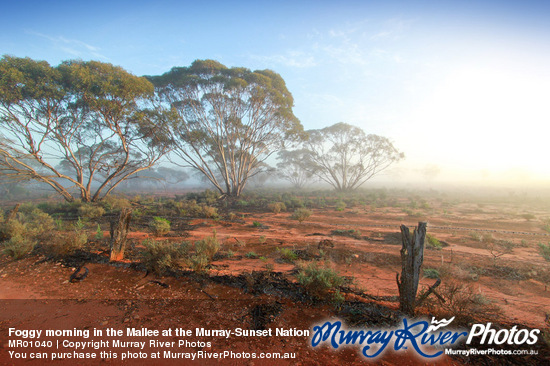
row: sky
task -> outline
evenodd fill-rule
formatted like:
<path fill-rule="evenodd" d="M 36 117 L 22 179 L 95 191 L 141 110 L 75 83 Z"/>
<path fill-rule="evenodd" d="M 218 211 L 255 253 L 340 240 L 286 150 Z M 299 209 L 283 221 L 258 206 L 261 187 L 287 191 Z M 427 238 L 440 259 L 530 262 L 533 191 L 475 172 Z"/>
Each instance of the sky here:
<path fill-rule="evenodd" d="M 135 75 L 160 75 L 175 66 L 189 66 L 195 59 L 214 59 L 228 66 L 275 70 L 283 77 L 295 101 L 294 112 L 306 129 L 317 129 L 344 122 L 361 127 L 365 132 L 387 136 L 406 157 L 385 176 L 390 179 L 435 181 L 550 182 L 550 1 L 443 1 L 273 1 L 100 1 L 3 1 L 0 16 L 0 53 L 46 61 L 53 65 L 69 59 L 97 60 L 121 66 Z"/>

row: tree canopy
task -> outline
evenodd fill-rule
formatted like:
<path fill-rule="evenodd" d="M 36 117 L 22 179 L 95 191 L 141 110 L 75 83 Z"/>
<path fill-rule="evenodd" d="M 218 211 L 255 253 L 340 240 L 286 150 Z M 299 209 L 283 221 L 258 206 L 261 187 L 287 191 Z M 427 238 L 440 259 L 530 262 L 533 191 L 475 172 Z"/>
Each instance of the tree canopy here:
<path fill-rule="evenodd" d="M 48 62 L 5 56 L 0 61 L 0 174 L 5 177 L 20 180 L 33 180 L 47 184 L 69 201 L 78 197 L 87 202 L 100 200 L 123 181 L 138 172 L 149 168 L 171 149 L 164 131 L 173 117 L 170 113 L 154 105 L 154 87 L 147 79 L 135 76 L 119 67 L 95 61 L 67 61 L 54 68 Z"/>
<path fill-rule="evenodd" d="M 367 135 L 362 129 L 345 123 L 340 123 L 321 129 L 307 131 L 308 139 L 303 143 L 307 153 L 304 157 L 304 165 L 321 180 L 329 184 L 339 191 L 349 191 L 357 188 L 373 177 L 404 157 L 403 153 L 399 152 L 387 138 L 372 134 Z"/>
<path fill-rule="evenodd" d="M 285 142 L 294 140 L 304 132 L 302 126 L 292 112 L 293 98 L 280 75 L 270 70 L 260 70 L 254 71 L 238 67 L 229 68 L 213 60 L 198 60 L 188 67 L 176 67 L 163 75 L 148 77 L 154 84 L 163 102 L 178 114 L 179 118 L 178 122 L 172 125 L 171 138 L 175 145 L 174 151 L 185 166 L 193 168 L 202 174 L 222 194 L 228 196 L 239 196 L 250 178 L 264 171 L 266 166 L 265 161 L 270 155 L 284 147 Z"/>

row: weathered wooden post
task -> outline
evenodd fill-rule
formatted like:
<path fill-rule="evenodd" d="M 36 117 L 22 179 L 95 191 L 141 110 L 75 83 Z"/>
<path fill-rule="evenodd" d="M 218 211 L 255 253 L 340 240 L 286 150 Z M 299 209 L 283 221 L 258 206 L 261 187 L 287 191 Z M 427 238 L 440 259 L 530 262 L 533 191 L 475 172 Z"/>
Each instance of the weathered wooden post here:
<path fill-rule="evenodd" d="M 110 235 L 111 239 L 110 244 L 110 261 L 118 261 L 124 259 L 124 251 L 126 243 L 131 217 L 132 210 L 128 208 L 123 208 L 120 213 L 118 220 L 111 221 L 110 230 Z"/>
<path fill-rule="evenodd" d="M 419 222 L 417 227 L 413 232 L 412 239 L 408 227 L 401 225 L 402 243 L 402 248 L 400 252 L 402 268 L 401 279 L 397 273 L 396 277 L 399 291 L 400 303 L 400 311 L 410 316 L 414 316 L 416 303 L 416 296 L 418 287 L 420 271 L 423 261 L 424 242 L 426 234 L 427 226 L 427 222 Z"/>

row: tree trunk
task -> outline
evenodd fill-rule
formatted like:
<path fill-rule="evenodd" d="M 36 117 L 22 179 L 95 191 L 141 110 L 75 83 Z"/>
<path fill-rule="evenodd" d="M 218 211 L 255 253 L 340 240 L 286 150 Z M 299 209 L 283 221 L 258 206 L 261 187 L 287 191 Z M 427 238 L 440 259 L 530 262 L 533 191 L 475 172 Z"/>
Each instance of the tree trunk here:
<path fill-rule="evenodd" d="M 111 251 L 110 256 L 110 261 L 121 261 L 124 257 L 124 251 L 126 243 L 129 226 L 132 210 L 128 208 L 124 208 L 121 212 L 117 221 L 111 221 L 110 230 L 110 234 L 111 238 L 110 247 Z"/>
<path fill-rule="evenodd" d="M 410 316 L 414 316 L 416 303 L 416 296 L 418 288 L 420 270 L 423 260 L 424 241 L 426 234 L 427 222 L 419 222 L 418 227 L 414 230 L 412 238 L 408 227 L 401 225 L 402 242 L 401 257 L 402 271 L 400 280 L 397 273 L 397 281 L 400 299 L 400 311 Z"/>

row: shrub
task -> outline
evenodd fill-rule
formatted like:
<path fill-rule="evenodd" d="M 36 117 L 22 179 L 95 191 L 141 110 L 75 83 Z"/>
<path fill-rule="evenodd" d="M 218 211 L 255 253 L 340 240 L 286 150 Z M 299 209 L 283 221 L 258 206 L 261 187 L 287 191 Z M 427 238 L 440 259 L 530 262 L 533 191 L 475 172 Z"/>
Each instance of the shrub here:
<path fill-rule="evenodd" d="M 206 271 L 210 262 L 208 258 L 205 254 L 196 254 L 192 256 L 191 256 L 189 260 L 189 264 L 191 269 L 196 272 L 202 273 Z"/>
<path fill-rule="evenodd" d="M 297 220 L 301 223 L 309 217 L 310 217 L 312 213 L 310 210 L 304 208 L 300 208 L 296 210 L 295 210 L 293 214 L 291 215 L 291 219 Z"/>
<path fill-rule="evenodd" d="M 423 270 L 423 273 L 424 277 L 432 279 L 435 279 L 440 278 L 440 274 L 438 270 L 436 269 L 431 268 L 427 268 Z"/>
<path fill-rule="evenodd" d="M 282 202 L 276 202 L 268 204 L 267 208 L 271 211 L 276 214 L 280 213 L 282 211 L 286 211 L 286 205 Z"/>
<path fill-rule="evenodd" d="M 169 270 L 173 270 L 179 265 L 180 261 L 187 257 L 189 249 L 189 245 L 187 242 L 177 243 L 171 243 L 167 241 L 162 241 L 146 240 L 141 243 L 144 245 L 144 249 L 141 253 L 141 261 L 148 271 L 161 275 L 165 274 Z"/>
<path fill-rule="evenodd" d="M 337 202 L 335 207 L 337 211 L 344 211 L 344 210 L 346 207 L 346 203 L 342 201 L 339 201 Z"/>
<path fill-rule="evenodd" d="M 438 250 L 442 249 L 443 246 L 439 240 L 432 235 L 430 234 L 426 234 L 426 239 L 425 243 L 427 247 Z"/>
<path fill-rule="evenodd" d="M 254 259 L 257 258 L 257 254 L 254 252 L 249 252 L 245 254 L 245 258 L 246 257 L 250 259 Z"/>
<path fill-rule="evenodd" d="M 154 219 L 149 223 L 150 230 L 151 229 L 155 235 L 159 236 L 167 234 L 170 231 L 171 225 L 170 221 L 164 218 L 163 218 L 156 216 L 152 218 Z"/>
<path fill-rule="evenodd" d="M 437 291 L 441 298 L 429 297 L 426 302 L 427 308 L 433 311 L 442 317 L 448 317 L 455 316 L 457 324 L 464 324 L 478 318 L 499 318 L 501 311 L 497 305 L 491 303 L 491 301 L 481 294 L 476 292 L 471 284 L 455 281 L 445 283 L 438 287 Z"/>
<path fill-rule="evenodd" d="M 202 205 L 200 211 L 200 215 L 201 217 L 210 218 L 214 218 L 214 219 L 219 217 L 217 210 L 217 208 L 205 205 Z"/>
<path fill-rule="evenodd" d="M 286 262 L 291 263 L 298 259 L 298 254 L 297 256 L 296 252 L 291 249 L 287 248 L 277 248 L 277 250 L 280 254 L 281 255 L 281 259 Z"/>
<path fill-rule="evenodd" d="M 101 217 L 105 214 L 105 209 L 102 207 L 97 205 L 89 204 L 83 204 L 83 205 L 79 207 L 78 212 L 80 216 L 88 220 L 92 220 L 97 219 Z"/>
<path fill-rule="evenodd" d="M 56 235 L 52 240 L 48 248 L 51 253 L 57 258 L 61 258 L 66 257 L 71 255 L 78 250 L 82 249 L 87 242 L 87 234 L 81 230 L 76 229 L 60 235 Z"/>
<path fill-rule="evenodd" d="M 204 255 L 210 262 L 213 257 L 220 249 L 220 244 L 217 238 L 217 234 L 214 229 L 213 236 L 209 236 L 195 243 L 195 248 L 196 254 L 200 255 Z"/>
<path fill-rule="evenodd" d="M 304 288 L 309 295 L 319 300 L 329 297 L 337 301 L 341 296 L 338 289 L 344 282 L 344 278 L 340 276 L 333 270 L 327 267 L 320 267 L 316 262 L 312 262 L 300 270 L 297 277 L 299 282 Z"/>
<path fill-rule="evenodd" d="M 34 240 L 20 236 L 21 235 L 14 235 L 10 239 L 3 243 L 3 248 L 2 250 L 4 254 L 10 256 L 14 259 L 19 259 L 30 253 L 34 248 L 36 244 Z"/>
<path fill-rule="evenodd" d="M 103 239 L 103 232 L 99 223 L 97 226 L 95 237 L 96 241 L 97 240 Z"/>
<path fill-rule="evenodd" d="M 550 261 L 550 243 L 546 245 L 542 243 L 539 243 L 539 251 L 540 253 L 543 257 L 545 259 L 548 261 Z"/>
<path fill-rule="evenodd" d="M 109 195 L 105 197 L 104 197 L 101 202 L 106 211 L 119 211 L 124 208 L 130 208 L 131 204 L 130 200 L 127 199 L 119 196 L 113 195 Z"/>
<path fill-rule="evenodd" d="M 266 241 L 266 237 L 263 235 L 259 237 L 259 242 L 260 244 L 264 244 Z"/>

